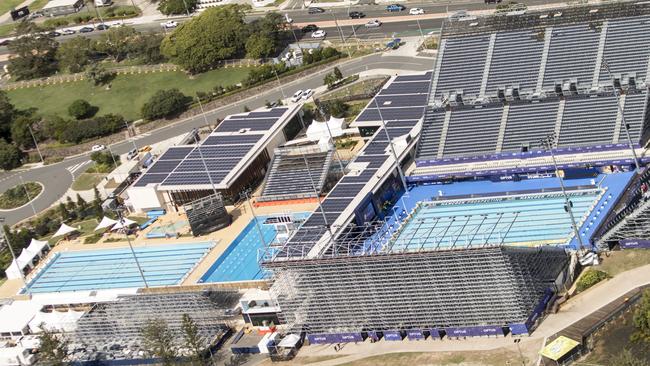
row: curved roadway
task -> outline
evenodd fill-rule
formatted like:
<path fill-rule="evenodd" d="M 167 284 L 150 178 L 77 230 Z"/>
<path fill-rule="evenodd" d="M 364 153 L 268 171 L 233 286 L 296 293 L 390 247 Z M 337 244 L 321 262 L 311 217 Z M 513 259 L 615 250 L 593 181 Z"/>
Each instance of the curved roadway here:
<path fill-rule="evenodd" d="M 39 212 L 45 210 L 62 197 L 71 185 L 73 177 L 81 174 L 89 163 L 89 153 L 66 159 L 59 163 L 20 172 L 8 172 L 0 173 L 0 193 L 20 183 L 20 176 L 26 181 L 37 181 L 44 185 L 44 191 L 33 203 L 34 209 Z M 289 96 L 299 89 L 316 88 L 323 85 L 323 76 L 332 70 L 333 66 L 310 76 L 282 85 L 282 90 L 278 87 L 263 93 L 245 99 L 233 104 L 205 112 L 210 123 L 217 118 L 222 118 L 230 114 L 242 112 L 245 105 L 252 109 L 264 106 L 266 102 L 283 98 L 283 91 L 285 96 Z M 344 74 L 349 75 L 375 69 L 394 69 L 418 71 L 424 71 L 433 69 L 433 59 L 398 56 L 393 56 L 382 54 L 374 54 L 364 57 L 350 60 L 338 65 Z M 202 114 L 191 118 L 185 119 L 150 132 L 146 136 L 136 137 L 137 147 L 153 144 L 190 131 L 193 128 L 197 128 L 205 125 Z M 7 224 L 12 225 L 33 215 L 32 205 L 27 205 L 18 209 L 9 211 L 0 211 L 0 216 L 4 216 Z M 112 151 L 117 154 L 124 154 L 132 148 L 132 142 L 128 140 L 110 146 Z"/>

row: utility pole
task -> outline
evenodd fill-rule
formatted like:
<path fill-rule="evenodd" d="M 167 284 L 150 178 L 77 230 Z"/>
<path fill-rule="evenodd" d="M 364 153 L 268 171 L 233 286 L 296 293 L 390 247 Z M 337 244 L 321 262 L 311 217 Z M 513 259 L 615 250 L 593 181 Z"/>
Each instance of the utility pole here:
<path fill-rule="evenodd" d="M 255 213 L 251 200 L 250 192 L 251 192 L 250 188 L 247 188 L 240 192 L 240 198 L 243 198 L 247 202 L 253 216 L 253 219 L 255 223 L 262 244 L 266 246 L 266 243 L 263 232 L 260 225 L 259 221 Z"/>
<path fill-rule="evenodd" d="M 127 228 L 124 226 L 125 222 L 123 215 L 124 208 L 121 206 L 114 208 L 114 212 L 118 215 L 118 221 L 122 226 L 125 231 L 126 238 L 131 252 L 144 284 L 145 288 L 148 288 L 148 284 L 146 280 L 145 276 L 132 245 L 129 237 Z"/>
<path fill-rule="evenodd" d="M 29 124 L 27 126 L 31 136 L 35 144 L 35 146 L 39 155 L 41 162 L 44 163 L 44 160 L 37 141 Z"/>
<path fill-rule="evenodd" d="M 23 187 L 28 200 L 35 216 L 37 215 L 32 199 L 29 194 L 27 187 L 23 179 L 22 175 L 19 175 L 19 178 Z"/>
<path fill-rule="evenodd" d="M 284 92 L 283 88 L 276 70 L 273 64 L 272 67 L 272 68 L 278 84 L 280 90 L 282 95 L 283 99 L 286 99 L 286 96 Z"/>
<path fill-rule="evenodd" d="M 201 100 L 197 94 L 197 100 L 200 107 L 201 112 L 205 123 L 208 128 L 209 131 L 213 130 L 212 129 L 207 119 L 207 117 L 204 110 L 202 105 Z"/>

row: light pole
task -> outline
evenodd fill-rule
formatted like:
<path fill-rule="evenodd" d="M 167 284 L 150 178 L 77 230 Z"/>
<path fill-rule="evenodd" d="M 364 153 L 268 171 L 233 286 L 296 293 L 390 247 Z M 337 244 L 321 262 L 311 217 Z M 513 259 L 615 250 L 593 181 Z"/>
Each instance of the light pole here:
<path fill-rule="evenodd" d="M 128 231 L 124 224 L 125 224 L 125 220 L 123 214 L 124 208 L 120 206 L 114 209 L 114 211 L 118 217 L 118 221 L 122 225 L 122 229 L 125 229 L 125 234 L 129 247 L 134 259 L 139 272 L 144 284 L 145 288 L 148 288 L 148 284 L 145 277 L 143 270 L 137 258 L 137 256 L 134 250 L 128 234 Z"/>
<path fill-rule="evenodd" d="M 262 244 L 266 246 L 265 238 L 257 217 L 254 210 L 252 203 L 251 204 L 250 188 L 247 188 L 240 192 L 240 198 L 242 198 L 246 200 L 253 216 L 253 219 L 255 223 Z"/>
<path fill-rule="evenodd" d="M 131 139 L 131 141 L 136 152 L 138 151 L 138 149 L 135 142 L 135 129 L 133 132 L 133 136 L 131 136 L 131 131 L 130 131 L 128 123 L 129 122 L 125 119 L 124 118 L 125 126 L 127 131 L 127 135 L 132 138 Z"/>
<path fill-rule="evenodd" d="M 218 192 L 211 176 L 208 168 L 201 150 L 201 145 L 198 140 L 197 135 L 198 137 L 198 133 L 193 135 L 194 137 L 195 142 L 197 145 L 197 151 L 199 152 L 200 160 L 201 160 L 206 174 L 207 174 L 208 180 L 215 195 L 215 196 L 218 195 Z"/>
<path fill-rule="evenodd" d="M 426 41 L 418 18 L 416 18 L 416 22 L 422 39 L 423 44 L 423 48 L 426 49 Z"/>
<path fill-rule="evenodd" d="M 200 107 L 201 112 L 205 123 L 208 128 L 209 132 L 212 129 L 207 119 L 207 117 L 204 110 L 202 105 L 201 100 L 197 94 L 197 100 Z"/>
<path fill-rule="evenodd" d="M 519 344 L 521 340 L 521 339 L 517 338 L 519 339 L 515 339 L 514 342 L 517 346 L 517 347 L 520 357 L 522 364 L 522 366 L 526 366 L 526 362 Z"/>
<path fill-rule="evenodd" d="M 562 192 L 565 200 L 565 209 L 569 214 L 572 223 L 572 227 L 575 235 L 580 247 L 580 249 L 584 249 L 584 245 L 580 236 L 576 221 L 572 209 L 572 203 L 567 195 L 563 180 L 563 179 L 560 175 L 556 159 L 553 150 L 555 146 L 556 142 L 556 137 L 554 133 L 553 133 L 539 141 L 550 152 L 552 159 L 556 176 L 558 179 L 560 186 Z"/>
<path fill-rule="evenodd" d="M 31 136 L 35 144 L 35 146 L 39 155 L 41 162 L 44 163 L 44 160 L 37 141 L 29 124 L 27 126 Z"/>
<path fill-rule="evenodd" d="M 620 102 L 620 93 L 618 89 L 614 85 L 614 92 L 617 100 L 617 104 L 618 112 L 621 117 L 629 147 L 632 153 L 635 164 L 636 169 L 636 173 L 639 174 L 641 167 L 635 150 L 630 136 L 629 128 L 629 124 L 626 123 L 623 109 Z M 602 64 L 604 70 L 606 70 L 613 84 L 614 79 L 611 73 L 611 71 L 607 62 L 604 55 L 603 56 Z"/>
<path fill-rule="evenodd" d="M 29 203 L 33 211 L 34 215 L 37 215 L 37 213 L 33 204 L 33 202 L 30 196 L 26 185 L 23 179 L 22 175 L 19 175 L 19 178 L 23 187 Z"/>
<path fill-rule="evenodd" d="M 286 99 L 286 96 L 284 92 L 283 88 L 276 70 L 273 64 L 272 68 L 280 89 L 283 99 Z"/>
<path fill-rule="evenodd" d="M 322 206 L 320 196 L 311 173 L 310 167 L 307 159 L 306 156 L 302 150 L 301 149 L 301 153 L 307 169 L 307 172 L 309 176 L 311 184 L 317 199 L 319 209 L 320 209 L 325 225 L 330 235 L 330 237 L 333 237 L 330 226 L 327 219 L 326 215 Z"/>
<path fill-rule="evenodd" d="M 12 263 L 15 263 L 18 270 L 19 271 L 25 287 L 27 286 L 27 283 L 26 278 L 22 270 L 18 265 L 18 263 L 14 252 L 9 239 L 6 233 L 4 226 L 5 219 L 4 217 L 0 217 L 0 230 L 5 241 L 10 251 L 13 261 Z"/>

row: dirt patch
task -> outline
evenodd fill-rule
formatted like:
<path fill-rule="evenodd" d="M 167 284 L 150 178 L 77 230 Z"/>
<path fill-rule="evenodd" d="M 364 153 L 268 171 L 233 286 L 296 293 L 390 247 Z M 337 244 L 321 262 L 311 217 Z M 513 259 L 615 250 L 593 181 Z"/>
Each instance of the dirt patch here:
<path fill-rule="evenodd" d="M 593 337 L 591 342 L 592 351 L 586 356 L 585 363 L 600 364 L 606 365 L 610 364 L 612 357 L 616 356 L 624 349 L 629 349 L 634 356 L 641 358 L 650 363 L 650 352 L 648 352 L 648 344 L 643 344 L 630 342 L 630 336 L 635 330 L 632 319 L 636 306 L 633 306 L 620 317 L 614 320 L 596 333 Z"/>

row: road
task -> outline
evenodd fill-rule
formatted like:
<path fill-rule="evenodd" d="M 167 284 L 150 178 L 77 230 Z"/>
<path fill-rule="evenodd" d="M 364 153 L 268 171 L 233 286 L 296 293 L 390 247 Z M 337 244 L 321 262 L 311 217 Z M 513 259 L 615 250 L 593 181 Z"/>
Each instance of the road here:
<path fill-rule="evenodd" d="M 59 163 L 21 172 L 6 172 L 0 174 L 0 193 L 20 183 L 20 176 L 25 181 L 37 181 L 44 185 L 43 193 L 33 201 L 33 207 L 38 212 L 45 210 L 62 197 L 71 185 L 73 177 L 82 173 L 90 162 L 88 154 L 64 160 Z M 314 89 L 323 85 L 323 75 L 331 70 L 328 69 L 299 80 L 286 84 L 266 92 L 246 99 L 228 106 L 205 112 L 210 123 L 218 118 L 222 118 L 230 114 L 243 112 L 244 105 L 252 109 L 264 106 L 267 101 L 273 101 L 293 94 L 296 90 L 309 88 Z M 432 59 L 404 57 L 381 54 L 374 54 L 363 58 L 348 60 L 339 67 L 345 75 L 353 74 L 374 69 L 395 69 L 419 71 L 424 71 L 433 69 Z M 137 137 L 135 141 L 138 147 L 153 144 L 187 132 L 194 128 L 205 126 L 203 116 L 199 115 Z M 33 215 L 32 206 L 28 204 L 18 209 L 10 211 L 0 211 L 0 216 L 5 216 L 7 224 L 11 225 Z M 124 154 L 133 148 L 132 142 L 129 140 L 109 146 L 115 154 Z"/>

